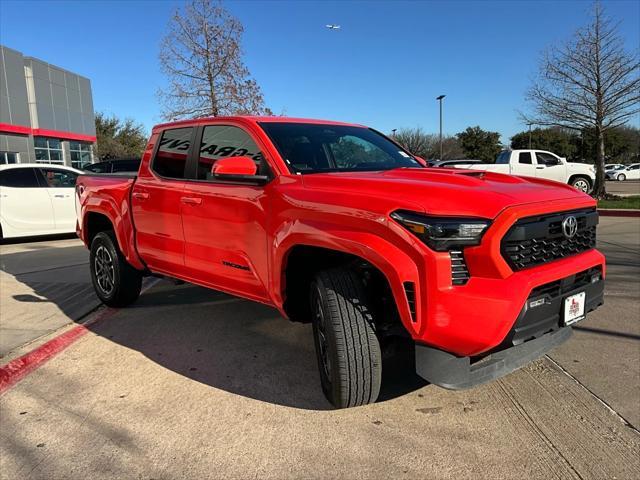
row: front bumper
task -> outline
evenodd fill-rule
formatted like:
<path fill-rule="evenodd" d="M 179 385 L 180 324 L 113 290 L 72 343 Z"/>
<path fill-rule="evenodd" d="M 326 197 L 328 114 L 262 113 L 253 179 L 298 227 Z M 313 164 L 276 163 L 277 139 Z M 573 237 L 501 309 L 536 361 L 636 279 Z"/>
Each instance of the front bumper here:
<path fill-rule="evenodd" d="M 416 373 L 431 383 L 450 389 L 464 389 L 489 381 L 507 374 L 542 356 L 551 349 L 565 342 L 571 335 L 571 327 L 564 327 L 562 316 L 564 298 L 582 291 L 586 292 L 585 314 L 603 305 L 604 287 L 601 267 L 589 269 L 566 278 L 543 285 L 533 290 L 527 299 L 514 325 L 501 344 L 487 354 L 479 357 L 457 356 L 439 349 L 416 343 Z M 544 303 L 530 309 L 530 303 L 542 299 Z"/>

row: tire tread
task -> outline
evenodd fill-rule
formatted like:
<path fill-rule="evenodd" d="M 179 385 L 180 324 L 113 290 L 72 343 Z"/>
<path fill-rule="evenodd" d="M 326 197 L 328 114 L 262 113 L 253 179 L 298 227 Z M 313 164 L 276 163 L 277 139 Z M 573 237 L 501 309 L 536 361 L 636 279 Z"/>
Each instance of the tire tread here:
<path fill-rule="evenodd" d="M 320 272 L 317 277 L 317 282 L 324 288 L 328 317 L 326 321 L 331 322 L 331 329 L 334 333 L 338 363 L 334 368 L 338 368 L 337 377 L 339 384 L 333 389 L 335 396 L 333 403 L 340 407 L 351 407 L 375 402 L 379 393 L 381 380 L 381 356 L 379 343 L 375 333 L 373 318 L 366 304 L 366 295 L 364 287 L 356 273 L 348 269 L 337 268 Z"/>

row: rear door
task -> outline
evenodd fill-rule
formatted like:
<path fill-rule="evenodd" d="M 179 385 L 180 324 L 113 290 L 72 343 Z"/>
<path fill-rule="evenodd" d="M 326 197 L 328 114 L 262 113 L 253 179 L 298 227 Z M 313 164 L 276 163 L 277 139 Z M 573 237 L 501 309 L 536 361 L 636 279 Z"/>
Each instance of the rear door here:
<path fill-rule="evenodd" d="M 31 167 L 20 167 L 0 170 L 0 218 L 4 236 L 23 236 L 55 233 L 54 217 L 52 204 L 46 188 L 43 188 L 38 180 L 35 169 Z"/>
<path fill-rule="evenodd" d="M 74 172 L 53 167 L 43 167 L 36 169 L 36 173 L 40 173 L 40 179 L 48 194 L 52 204 L 55 230 L 61 233 L 70 232 L 74 232 L 76 227 L 75 194 L 75 186 L 78 175 Z"/>
<path fill-rule="evenodd" d="M 160 134 L 153 134 L 156 138 L 153 156 L 148 165 L 143 165 L 132 188 L 131 197 L 132 212 L 136 233 L 136 245 L 139 254 L 152 271 L 184 276 L 184 238 L 181 213 L 181 199 L 185 183 L 185 175 L 187 162 L 195 137 L 195 126 L 163 130 Z"/>
<path fill-rule="evenodd" d="M 536 169 L 534 163 L 533 153 L 529 151 L 513 152 L 512 155 L 514 158 L 510 161 L 513 168 L 513 173 L 517 175 L 535 177 L 536 175 Z"/>
<path fill-rule="evenodd" d="M 185 239 L 185 264 L 190 276 L 198 282 L 256 299 L 267 299 L 268 267 L 266 220 L 265 208 L 268 197 L 265 193 L 266 186 L 221 181 L 214 178 L 210 171 L 218 159 L 234 156 L 249 156 L 256 162 L 259 174 L 268 176 L 270 169 L 263 156 L 261 147 L 248 132 L 238 126 L 226 125 L 209 125 L 201 129 L 200 151 L 194 160 L 197 164 L 193 174 L 194 178 L 186 183 L 181 199 L 182 214 Z"/>
<path fill-rule="evenodd" d="M 564 183 L 568 181 L 567 174 L 567 167 L 561 159 L 550 153 L 538 151 L 535 152 L 537 161 L 536 170 L 536 176 L 542 178 L 553 180 Z"/>

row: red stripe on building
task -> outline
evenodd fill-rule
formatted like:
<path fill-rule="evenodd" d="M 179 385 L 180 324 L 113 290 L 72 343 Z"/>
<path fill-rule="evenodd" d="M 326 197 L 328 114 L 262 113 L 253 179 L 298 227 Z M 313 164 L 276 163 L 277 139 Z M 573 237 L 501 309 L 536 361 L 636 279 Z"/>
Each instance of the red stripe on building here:
<path fill-rule="evenodd" d="M 0 132 L 18 134 L 39 136 L 55 138 L 66 140 L 70 140 L 92 142 L 96 142 L 96 137 L 88 135 L 62 131 L 43 129 L 33 129 L 29 127 L 23 126 L 0 123 Z"/>
<path fill-rule="evenodd" d="M 29 127 L 0 123 L 0 132 L 20 134 L 28 135 L 32 133 L 32 129 Z"/>

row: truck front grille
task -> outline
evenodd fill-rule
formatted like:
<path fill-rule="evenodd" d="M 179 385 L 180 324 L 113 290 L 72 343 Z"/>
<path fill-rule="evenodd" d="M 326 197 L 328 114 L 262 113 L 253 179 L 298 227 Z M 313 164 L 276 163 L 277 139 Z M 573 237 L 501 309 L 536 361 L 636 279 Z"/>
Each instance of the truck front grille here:
<path fill-rule="evenodd" d="M 501 245 L 501 251 L 503 256 L 512 269 L 516 271 L 573 255 L 595 248 L 596 242 L 596 226 L 598 222 L 598 213 L 592 209 L 550 214 L 522 219 L 515 223 L 502 240 Z M 577 231 L 574 237 L 568 238 L 563 231 L 562 222 L 569 216 L 575 217 L 577 221 Z"/>

